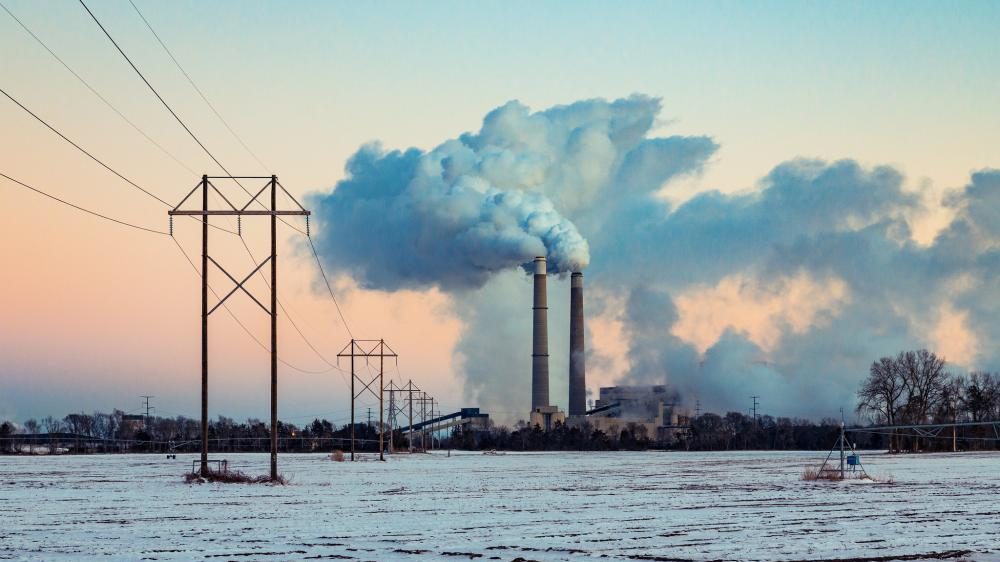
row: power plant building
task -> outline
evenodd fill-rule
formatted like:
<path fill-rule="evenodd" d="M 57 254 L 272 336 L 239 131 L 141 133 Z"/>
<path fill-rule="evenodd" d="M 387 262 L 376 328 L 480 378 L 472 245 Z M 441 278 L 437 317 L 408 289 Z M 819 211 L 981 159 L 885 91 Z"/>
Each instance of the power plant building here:
<path fill-rule="evenodd" d="M 669 441 L 686 431 L 690 422 L 689 411 L 676 405 L 676 395 L 665 385 L 645 385 L 643 386 L 624 386 L 602 387 L 594 408 L 587 417 L 587 421 L 595 428 L 607 433 L 615 433 L 630 425 L 645 426 L 647 437 L 657 441 Z"/>
<path fill-rule="evenodd" d="M 647 437 L 659 441 L 671 440 L 689 424 L 689 415 L 676 407 L 676 395 L 664 385 L 603 387 L 593 410 L 588 411 L 586 403 L 585 333 L 583 295 L 583 276 L 581 272 L 572 272 L 570 282 L 570 291 L 568 401 L 569 422 L 573 423 L 588 422 L 596 429 L 612 434 L 628 426 L 643 426 Z M 530 425 L 549 431 L 558 423 L 566 423 L 567 414 L 550 403 L 549 384 L 548 312 L 547 299 L 547 265 L 545 257 L 536 257 L 533 262 L 533 322 Z"/>

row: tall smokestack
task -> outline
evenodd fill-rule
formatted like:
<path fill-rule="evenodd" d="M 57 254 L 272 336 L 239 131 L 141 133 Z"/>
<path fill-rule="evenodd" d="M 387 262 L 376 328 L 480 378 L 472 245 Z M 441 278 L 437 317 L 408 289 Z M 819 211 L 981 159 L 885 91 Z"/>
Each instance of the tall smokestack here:
<path fill-rule="evenodd" d="M 583 276 L 581 272 L 573 272 L 571 276 L 570 315 L 570 346 L 569 369 L 569 395 L 568 412 L 570 416 L 581 416 L 586 414 L 585 350 L 583 295 Z"/>
<path fill-rule="evenodd" d="M 533 326 L 532 377 L 532 410 L 549 405 L 548 333 L 547 328 L 546 263 L 546 257 L 535 257 L 534 262 L 535 268 L 534 281 Z"/>

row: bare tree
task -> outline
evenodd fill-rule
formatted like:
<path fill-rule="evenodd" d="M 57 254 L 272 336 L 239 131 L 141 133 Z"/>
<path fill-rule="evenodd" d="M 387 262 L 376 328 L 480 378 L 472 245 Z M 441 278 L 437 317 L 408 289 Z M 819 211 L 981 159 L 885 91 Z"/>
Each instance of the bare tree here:
<path fill-rule="evenodd" d="M 926 423 L 930 415 L 941 406 L 946 394 L 945 388 L 948 382 L 949 376 L 945 369 L 945 360 L 932 352 L 924 350 L 901 353 L 897 360 L 900 365 L 902 379 L 907 392 L 906 413 L 910 423 Z"/>
<path fill-rule="evenodd" d="M 53 418 L 52 416 L 48 416 L 43 419 L 41 423 L 45 429 L 46 433 L 57 433 L 62 431 L 64 427 L 63 421 Z"/>
<path fill-rule="evenodd" d="M 33 419 L 29 419 L 23 424 L 27 432 L 33 434 L 38 433 L 39 429 L 39 424 L 37 420 Z"/>
<path fill-rule="evenodd" d="M 894 425 L 897 421 L 897 414 L 900 409 L 906 388 L 899 364 L 896 359 L 889 357 L 884 357 L 872 363 L 869 374 L 858 393 L 859 402 L 857 408 L 858 413 L 872 415 L 878 420 L 882 420 L 889 425 Z M 896 450 L 896 437 L 894 431 L 890 438 L 890 450 Z"/>
<path fill-rule="evenodd" d="M 988 372 L 974 372 L 970 375 L 964 391 L 964 406 L 973 421 L 983 421 L 1000 419 L 1000 382 L 1000 378 Z"/>

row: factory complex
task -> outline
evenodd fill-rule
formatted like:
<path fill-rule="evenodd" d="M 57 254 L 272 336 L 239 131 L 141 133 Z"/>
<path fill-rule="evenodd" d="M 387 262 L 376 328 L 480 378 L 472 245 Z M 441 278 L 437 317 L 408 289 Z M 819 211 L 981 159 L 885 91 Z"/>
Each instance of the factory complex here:
<path fill-rule="evenodd" d="M 530 424 L 548 432 L 558 424 L 589 424 L 595 429 L 610 433 L 616 433 L 626 427 L 643 429 L 649 438 L 659 441 L 670 441 L 687 430 L 690 420 L 689 413 L 677 404 L 677 395 L 664 385 L 601 387 L 600 395 L 593 408 L 588 410 L 586 395 L 586 354 L 582 272 L 572 272 L 570 296 L 570 328 L 568 413 L 550 403 L 549 387 L 548 307 L 547 302 L 547 263 L 545 257 L 536 257 L 533 262 L 533 321 Z"/>

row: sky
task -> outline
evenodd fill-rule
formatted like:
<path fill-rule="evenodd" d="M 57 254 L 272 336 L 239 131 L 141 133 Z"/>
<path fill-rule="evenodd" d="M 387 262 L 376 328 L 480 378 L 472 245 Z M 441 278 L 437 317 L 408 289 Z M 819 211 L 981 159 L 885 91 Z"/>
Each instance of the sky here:
<path fill-rule="evenodd" d="M 946 203 L 969 184 L 972 172 L 1000 166 L 999 6 L 994 2 L 770 2 L 498 3 L 172 2 L 134 1 L 184 68 L 264 166 L 241 146 L 187 82 L 126 0 L 91 0 L 87 4 L 175 111 L 230 170 L 240 175 L 275 174 L 296 198 L 338 210 L 335 185 L 350 178 L 344 168 L 366 143 L 377 141 L 385 152 L 416 147 L 425 154 L 464 133 L 484 130 L 484 117 L 515 100 L 531 114 L 592 99 L 619 100 L 638 94 L 656 100 L 644 138 L 704 138 L 715 147 L 651 190 L 664 217 L 681 219 L 711 192 L 742 211 L 763 213 L 764 224 L 783 221 L 782 207 L 738 198 L 828 177 L 815 170 L 773 175 L 782 164 L 805 158 L 831 163 L 850 158 L 862 172 L 844 171 L 850 182 L 893 195 L 856 225 L 831 227 L 830 233 L 856 232 L 890 216 L 906 223 L 907 260 L 937 255 L 935 239 L 972 207 Z M 933 346 L 962 368 L 997 369 L 992 328 L 975 320 L 998 306 L 996 291 L 953 289 L 981 270 L 959 267 L 934 283 L 953 292 L 933 303 L 900 297 L 893 312 L 907 321 L 878 328 L 895 335 L 863 349 L 831 337 L 860 323 L 861 295 L 920 294 L 887 272 L 876 290 L 831 263 L 785 268 L 768 262 L 774 246 L 794 248 L 794 238 L 769 238 L 771 246 L 749 247 L 759 259 L 683 280 L 664 273 L 660 285 L 620 287 L 605 270 L 620 263 L 601 256 L 628 254 L 630 269 L 663 260 L 699 269 L 725 234 L 699 231 L 708 241 L 681 255 L 669 249 L 689 231 L 676 224 L 654 249 L 590 234 L 595 286 L 588 295 L 589 390 L 618 381 L 691 381 L 691 367 L 726 354 L 719 342 L 753 346 L 744 359 L 720 361 L 719 376 L 760 382 L 763 411 L 776 415 L 828 415 L 853 406 L 849 390 L 877 354 L 894 354 L 903 346 Z M 139 409 L 140 395 L 153 395 L 157 414 L 194 416 L 198 411 L 200 312 L 198 276 L 168 237 L 135 231 L 74 211 L 0 178 L 5 211 L 0 231 L 4 286 L 0 300 L 0 417 L 21 420 L 78 411 Z M 107 164 L 167 201 L 179 201 L 203 174 L 220 171 L 155 99 L 77 2 L 1 0 L 4 5 L 121 112 L 174 156 L 165 155 L 87 90 L 5 12 L 0 13 L 0 87 Z M 337 258 L 347 246 L 389 252 L 379 223 L 348 230 L 333 227 L 349 217 L 330 214 L 313 225 L 351 332 L 361 338 L 384 338 L 401 355 L 390 376 L 414 382 L 441 400 L 444 409 L 483 404 L 501 419 L 521 415 L 520 394 L 528 389 L 527 313 L 512 339 L 477 340 L 480 324 L 522 320 L 489 296 L 526 293 L 515 264 L 472 292 L 433 279 L 419 284 L 380 285 Z M 344 424 L 349 414 L 345 376 L 328 365 L 351 337 L 330 300 L 302 237 L 286 227 L 279 228 L 279 298 L 318 356 L 282 314 L 279 333 L 281 365 L 280 417 L 294 423 L 321 416 Z M 0 98 L 0 172 L 79 205 L 150 228 L 167 228 L 166 208 L 95 164 L 5 98 Z M 222 312 L 212 317 L 210 410 L 239 418 L 268 416 L 268 354 Z M 842 380 L 823 403 L 801 405 L 787 379 L 809 380 L 798 361 L 761 374 L 784 356 L 832 350 L 844 358 Z M 254 266 L 232 236 L 213 232 L 213 253 L 240 278 Z M 267 317 L 241 294 L 231 309 L 260 341 L 267 342 Z M 258 258 L 266 252 L 266 223 L 248 218 L 243 223 L 247 243 Z M 194 260 L 200 254 L 197 224 L 177 220 L 176 240 Z M 739 397 L 716 393 L 717 381 L 700 390 L 703 408 L 737 409 Z M 666 325 L 642 321 L 644 299 L 656 300 L 677 319 Z M 545 189 L 538 189 L 587 235 L 588 218 Z M 641 353 L 650 348 L 695 359 L 677 364 Z M 484 351 L 506 367 L 477 372 Z M 232 285 L 216 274 L 211 284 L 224 293 Z M 556 280 L 549 289 L 552 301 L 565 288 Z M 267 288 L 255 279 L 251 285 L 262 299 Z M 817 240 L 806 225 L 795 236 Z M 553 356 L 562 335 L 553 333 Z M 491 395 L 498 386 L 517 390 Z"/>

